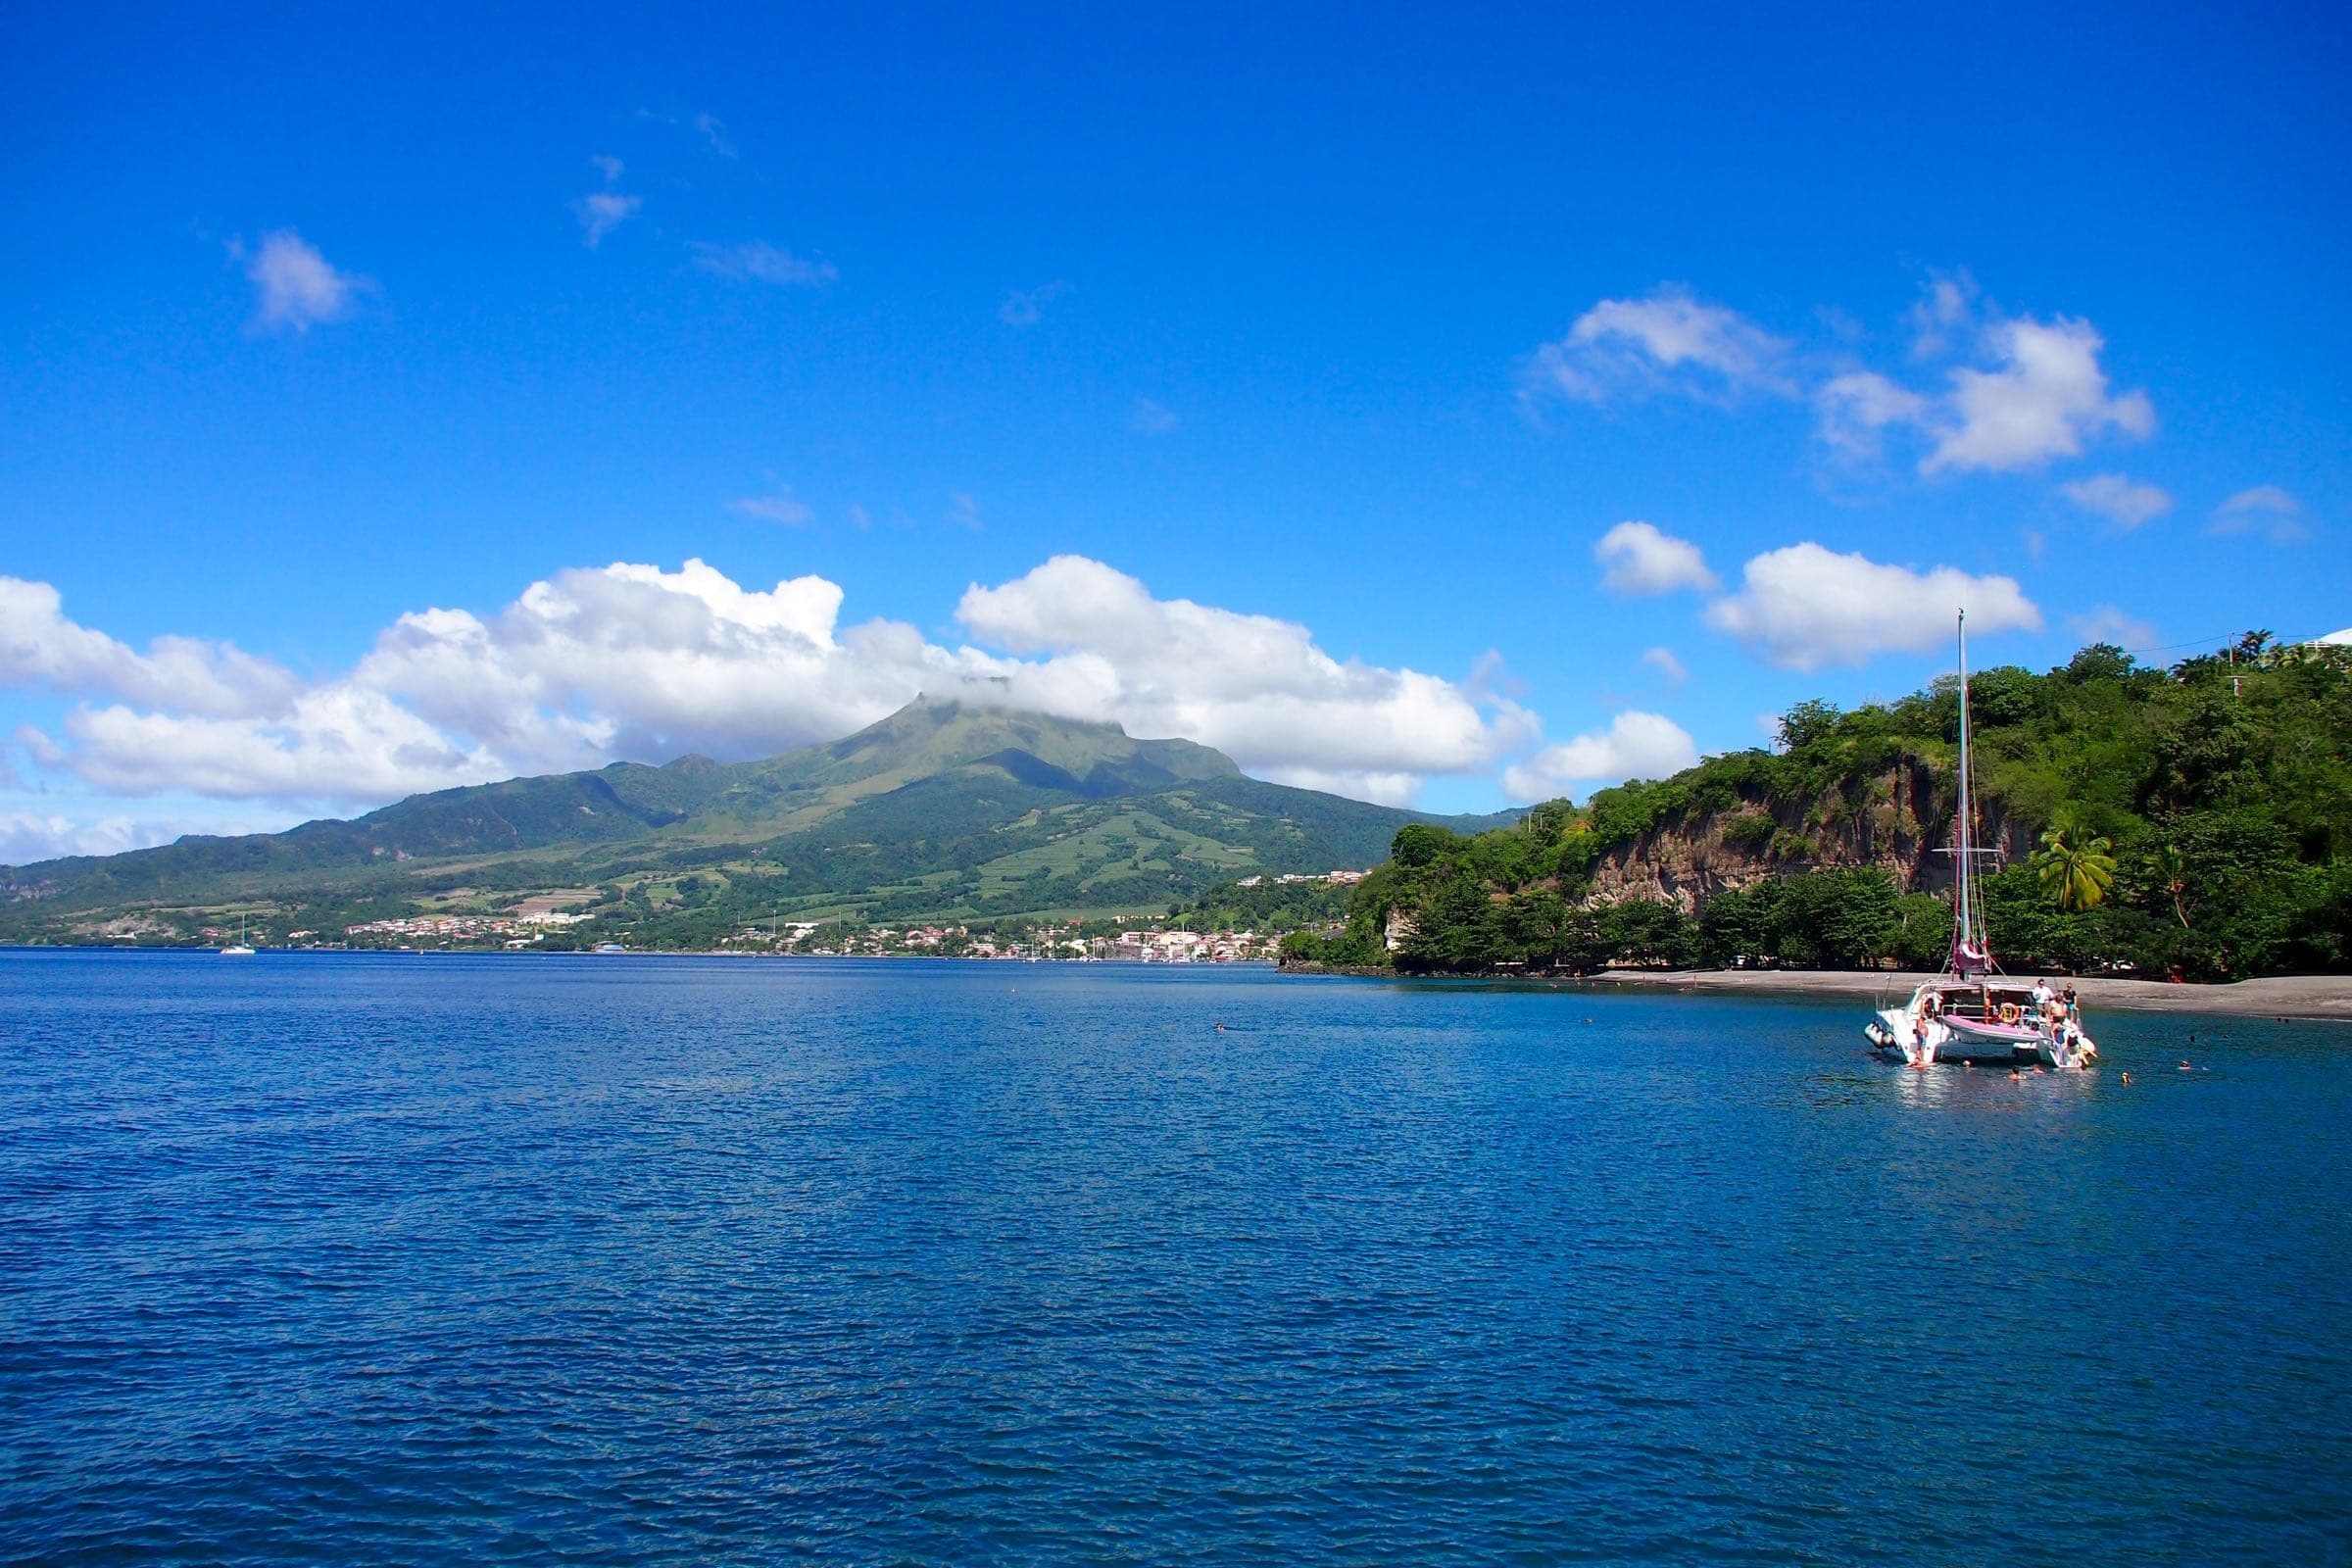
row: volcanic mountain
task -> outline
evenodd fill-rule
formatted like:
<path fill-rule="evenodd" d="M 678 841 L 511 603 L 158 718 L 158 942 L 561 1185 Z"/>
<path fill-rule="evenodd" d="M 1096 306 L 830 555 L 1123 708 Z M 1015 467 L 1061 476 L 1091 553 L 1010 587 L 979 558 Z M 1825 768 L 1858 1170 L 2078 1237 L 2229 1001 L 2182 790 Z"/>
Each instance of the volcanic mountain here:
<path fill-rule="evenodd" d="M 957 917 L 1153 909 L 1233 877 L 1362 867 L 1383 858 L 1398 826 L 1428 820 L 1474 832 L 1505 817 L 1441 818 L 1249 778 L 1222 753 L 1186 740 L 1137 740 L 1118 727 L 999 708 L 921 700 L 846 738 L 759 760 L 723 763 L 691 755 L 658 767 L 634 763 L 420 794 L 351 820 L 318 820 L 275 835 L 184 838 L 167 847 L 0 870 L 0 941 L 91 941 L 131 933 L 162 936 L 230 907 L 329 933 L 351 917 L 459 906 L 488 910 L 564 891 L 575 906 L 710 907 L 711 924 L 765 919 Z"/>

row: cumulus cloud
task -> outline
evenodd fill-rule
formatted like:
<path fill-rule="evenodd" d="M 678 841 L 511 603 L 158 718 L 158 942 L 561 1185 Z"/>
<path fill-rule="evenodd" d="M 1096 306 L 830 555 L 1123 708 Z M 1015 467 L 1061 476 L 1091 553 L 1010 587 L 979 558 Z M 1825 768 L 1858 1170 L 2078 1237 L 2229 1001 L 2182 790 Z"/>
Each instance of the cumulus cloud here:
<path fill-rule="evenodd" d="M 1334 660 L 1297 623 L 1176 600 L 1156 600 L 1139 580 L 1087 558 L 1062 555 L 1000 588 L 971 587 L 958 605 L 957 621 L 979 642 L 1017 657 L 989 666 L 1014 705 L 1125 724 L 1131 733 L 1185 736 L 1214 746 L 1259 776 L 1393 802 L 1408 799 L 1422 775 L 1477 771 L 1533 736 L 1533 719 L 1506 699 L 1490 695 L 1483 705 L 1461 686 L 1434 675 Z"/>
<path fill-rule="evenodd" d="M 998 308 L 999 319 L 1009 326 L 1022 330 L 1035 325 L 1042 319 L 1045 306 L 1067 287 L 1065 282 L 1057 280 L 1027 290 L 1015 289 L 1008 292 Z"/>
<path fill-rule="evenodd" d="M 2086 440 L 2111 431 L 2142 439 L 2154 432 L 2154 409 L 2143 391 L 2113 394 L 2098 360 L 2105 341 L 2087 321 L 2061 318 L 2046 323 L 2023 317 L 1995 323 L 1984 334 L 1990 368 L 1964 367 L 1952 370 L 1944 409 L 1939 411 L 1936 447 L 1921 465 L 1923 472 L 1977 469 L 2006 471 L 2037 466 L 2057 458 L 2079 456 Z"/>
<path fill-rule="evenodd" d="M 1614 526 L 1596 543 L 1592 555 L 1604 566 L 1603 587 L 1629 596 L 1655 596 L 1687 588 L 1705 592 L 1717 586 L 1717 579 L 1705 564 L 1702 552 L 1694 543 L 1669 535 L 1646 521 L 1627 520 Z"/>
<path fill-rule="evenodd" d="M 1660 714 L 1629 710 L 1616 715 L 1606 730 L 1579 735 L 1567 742 L 1549 746 L 1504 771 L 1503 792 L 1512 800 L 1533 801 L 1571 795 L 1581 786 L 1612 784 L 1631 778 L 1662 778 L 1698 762 L 1698 752 L 1690 733 Z"/>
<path fill-rule="evenodd" d="M 1757 555 L 1745 564 L 1740 590 L 1711 603 L 1704 613 L 1709 624 L 1739 639 L 1759 657 L 1782 667 L 1809 671 L 1835 664 L 1858 666 L 1886 652 L 1921 652 L 1941 646 L 1951 634 L 1953 612 L 1965 608 L 1977 633 L 2040 629 L 2042 616 L 2013 577 L 1976 576 L 1946 565 L 1925 572 L 1873 562 L 1860 554 L 1838 554 L 1811 541 Z"/>
<path fill-rule="evenodd" d="M 1565 336 L 1539 349 L 1523 367 L 1522 402 L 1550 397 L 1599 404 L 1664 393 L 1726 406 L 1751 395 L 1805 399 L 1814 406 L 1816 435 L 1842 459 L 1864 461 L 1881 457 L 1890 431 L 1906 431 L 1923 451 L 1921 472 L 2020 471 L 2080 455 L 2096 439 L 2148 437 L 2155 430 L 2155 410 L 2144 391 L 2115 389 L 2101 362 L 2106 340 L 2082 318 L 2008 316 L 1981 300 L 1975 281 L 1964 272 L 1934 277 L 1908 317 L 1913 361 L 1966 360 L 1949 368 L 1942 387 L 1920 387 L 1856 364 L 1850 342 L 1800 345 L 1767 331 L 1737 312 L 1666 285 L 1643 297 L 1602 300 L 1577 318 Z"/>
<path fill-rule="evenodd" d="M 1577 318 L 1565 336 L 1537 350 L 1526 369 L 1525 392 L 1595 403 L 1664 392 L 1720 404 L 1758 390 L 1784 394 L 1793 389 L 1787 372 L 1788 343 L 1730 309 L 1704 302 L 1680 287 L 1664 286 L 1637 299 L 1603 299 Z"/>
<path fill-rule="evenodd" d="M 806 260 L 785 249 L 760 240 L 726 246 L 695 241 L 690 247 L 696 253 L 696 267 L 727 279 L 759 282 L 781 286 L 820 287 L 838 279 L 838 270 L 829 262 Z"/>
<path fill-rule="evenodd" d="M 2154 484 L 2134 481 L 2122 474 L 2106 473 L 2061 484 L 2061 494 L 2080 508 L 2105 517 L 2127 529 L 2135 527 L 2173 509 L 2173 496 Z"/>
<path fill-rule="evenodd" d="M 231 644 L 178 636 L 158 637 L 143 654 L 102 632 L 78 624 L 64 613 L 61 593 L 49 584 L 0 575 L 0 684 L 72 696 L 100 696 L 214 716 L 230 716 L 268 710 L 289 699 L 301 684 L 292 672 L 270 661 L 240 651 Z"/>
<path fill-rule="evenodd" d="M 307 332 L 312 326 L 336 321 L 351 314 L 361 294 L 372 286 L 368 279 L 335 269 L 317 248 L 289 229 L 267 233 L 256 250 L 246 259 L 245 272 L 256 291 L 256 323 L 264 328 Z"/>
<path fill-rule="evenodd" d="M 2265 484 L 2236 492 L 2216 509 L 2209 532 L 2227 535 L 2261 530 L 2274 542 L 2283 543 L 2309 537 L 2302 519 L 2302 506 L 2296 497 L 2276 484 Z"/>
<path fill-rule="evenodd" d="M 179 836 L 180 828 L 167 824 L 145 823 L 118 814 L 83 822 L 60 813 L 0 809 L 0 865 L 16 867 L 71 856 L 105 856 L 166 843 Z"/>
<path fill-rule="evenodd" d="M 1333 659 L 1296 623 L 1152 596 L 1140 581 L 1089 558 L 1059 557 L 1005 584 L 969 587 L 956 612 L 967 642 L 941 647 L 901 621 L 841 626 L 842 588 L 814 575 L 749 589 L 698 560 L 674 571 L 636 563 L 559 571 L 493 614 L 438 608 L 401 615 L 348 673 L 307 684 L 224 646 L 178 639 L 146 656 L 64 619 L 46 584 L 11 586 L 0 680 L 83 696 L 55 735 L 26 737 L 36 760 L 121 796 L 179 792 L 291 804 L 367 805 L 448 785 L 701 752 L 724 758 L 762 756 L 853 732 L 923 692 L 1120 723 L 1139 736 L 1186 736 L 1221 748 L 1256 775 L 1381 800 L 1409 801 L 1427 774 L 1480 771 L 1533 738 L 1535 721 L 1507 698 L 1417 671 Z"/>
<path fill-rule="evenodd" d="M 1873 371 L 1852 371 L 1830 378 L 1813 394 L 1820 439 L 1849 458 L 1876 458 L 1883 448 L 1883 432 L 1891 426 L 1923 424 L 1930 418 L 1934 408 L 1930 399 Z"/>
<path fill-rule="evenodd" d="M 2129 615 L 2114 606 L 2098 606 L 2083 613 L 2070 617 L 2067 622 L 2068 631 L 2082 644 L 2105 643 L 2125 648 L 2148 648 L 2156 643 L 2158 632 L 2150 623 Z"/>

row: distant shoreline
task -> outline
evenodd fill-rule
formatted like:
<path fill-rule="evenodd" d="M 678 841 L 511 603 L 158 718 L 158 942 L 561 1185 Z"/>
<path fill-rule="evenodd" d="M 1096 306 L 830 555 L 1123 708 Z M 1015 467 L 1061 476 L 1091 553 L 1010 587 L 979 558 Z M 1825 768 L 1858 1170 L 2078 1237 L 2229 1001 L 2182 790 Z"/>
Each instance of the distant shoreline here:
<path fill-rule="evenodd" d="M 2175 983 L 2106 977 L 2081 977 L 2072 979 L 2086 1009 L 2156 1011 L 2217 1015 L 2352 1021 L 2352 976 L 2303 975 L 2259 978 L 2225 984 Z M 1617 969 L 1581 977 L 1539 980 L 1541 984 L 1639 988 L 1679 992 L 1900 999 L 1934 975 L 1908 971 L 1867 970 L 1837 971 L 1754 969 L 1668 970 Z M 1411 979 L 1383 969 L 1300 964 L 1286 972 Z M 1460 976 L 1465 979 L 1507 980 L 1508 976 Z"/>

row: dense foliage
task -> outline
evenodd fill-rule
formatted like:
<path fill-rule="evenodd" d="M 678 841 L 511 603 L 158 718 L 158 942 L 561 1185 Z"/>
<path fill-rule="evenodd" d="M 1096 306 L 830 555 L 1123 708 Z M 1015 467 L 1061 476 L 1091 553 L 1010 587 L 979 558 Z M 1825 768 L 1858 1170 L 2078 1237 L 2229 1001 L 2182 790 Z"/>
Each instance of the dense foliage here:
<path fill-rule="evenodd" d="M 1171 905 L 1166 924 L 1172 928 L 1199 931 L 1241 930 L 1281 933 L 1331 926 L 1346 920 L 1351 887 L 1318 879 L 1287 881 L 1274 877 L 1261 877 L 1253 887 L 1234 881 L 1217 884 L 1190 903 Z"/>
<path fill-rule="evenodd" d="M 1599 791 L 1583 807 L 1548 802 L 1516 828 L 1467 837 L 1418 823 L 1396 834 L 1392 860 L 1357 888 L 1344 931 L 1292 937 L 1293 957 L 1429 973 L 1533 969 L 1584 972 L 1611 963 L 1849 966 L 1938 963 L 1950 930 L 1948 895 L 1901 889 L 1948 887 L 1948 861 L 1934 851 L 1949 841 L 1959 710 L 1956 680 L 1901 700 L 1843 712 L 1818 701 L 1793 708 L 1782 720 L 1780 750 L 1728 753 L 1671 777 Z M 2104 644 L 2042 675 L 2010 665 L 1971 679 L 1981 838 L 2043 846 L 1987 877 L 1987 915 L 1994 953 L 2008 968 L 2112 969 L 2214 979 L 2352 967 L 2352 649 L 2275 645 L 2258 632 L 2220 653 L 2156 670 Z M 1603 858 L 1636 858 L 1679 838 L 1762 873 L 1695 909 L 1635 900 L 1588 906 Z M 1924 799 L 1895 787 L 1910 774 L 1933 781 Z M 1890 842 L 1912 845 L 1908 860 L 1890 866 Z"/>

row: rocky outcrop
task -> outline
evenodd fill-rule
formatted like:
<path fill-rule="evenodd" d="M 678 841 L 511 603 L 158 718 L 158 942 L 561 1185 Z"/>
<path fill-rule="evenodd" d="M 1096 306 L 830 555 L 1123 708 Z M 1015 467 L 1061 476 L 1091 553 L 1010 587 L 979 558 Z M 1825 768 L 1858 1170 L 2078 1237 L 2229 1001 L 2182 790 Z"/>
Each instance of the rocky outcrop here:
<path fill-rule="evenodd" d="M 1692 914 L 1717 893 L 1734 891 L 1772 877 L 1833 867 L 1876 867 L 1891 874 L 1903 892 L 1948 890 L 1954 877 L 1951 855 L 1954 787 L 1923 761 L 1910 760 L 1873 778 L 1858 780 L 1802 800 L 1752 798 L 1725 809 L 1688 812 L 1603 854 L 1593 869 L 1588 906 L 1639 901 L 1672 904 Z M 1984 863 L 2002 866 L 2031 853 L 2031 835 L 1994 804 L 1979 807 L 1980 845 L 1995 852 Z"/>

